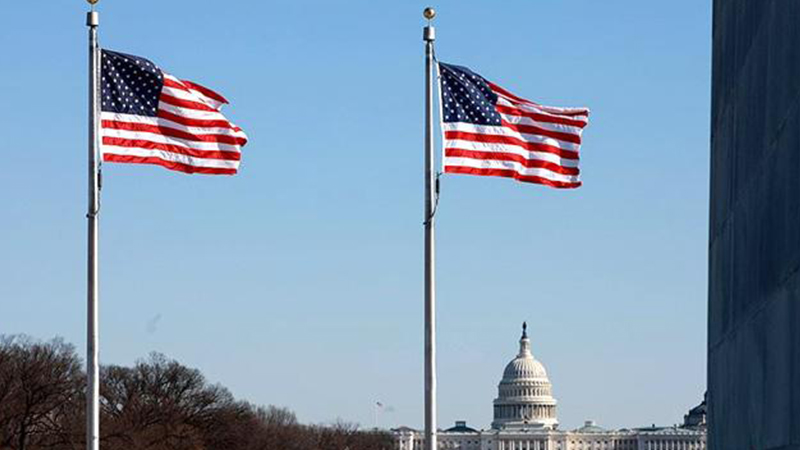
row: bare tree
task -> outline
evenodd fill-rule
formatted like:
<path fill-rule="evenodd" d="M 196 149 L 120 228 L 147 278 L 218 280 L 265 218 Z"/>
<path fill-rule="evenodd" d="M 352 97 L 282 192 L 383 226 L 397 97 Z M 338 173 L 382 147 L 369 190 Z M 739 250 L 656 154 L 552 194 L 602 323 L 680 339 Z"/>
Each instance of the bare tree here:
<path fill-rule="evenodd" d="M 104 366 L 101 371 L 101 446 L 106 450 L 384 450 L 393 449 L 391 436 L 385 433 L 360 431 L 356 424 L 340 421 L 324 426 L 301 425 L 292 411 L 284 407 L 268 406 L 264 407 L 237 400 L 222 386 L 208 383 L 200 371 L 185 366 L 160 354 L 155 353 L 131 366 Z M 0 337 L 0 450 L 81 450 L 85 442 L 85 412 L 84 376 L 73 347 L 58 339 L 41 342 L 18 336 Z"/>
<path fill-rule="evenodd" d="M 5 337 L 0 343 L 2 363 L 0 367 L 0 398 L 2 405 L 0 412 L 0 446 L 16 450 L 27 450 L 29 445 L 50 446 L 65 444 L 69 441 L 69 432 L 62 427 L 64 417 L 73 414 L 80 397 L 82 382 L 80 362 L 73 347 L 57 338 L 47 342 L 38 342 L 23 336 Z"/>
<path fill-rule="evenodd" d="M 203 429 L 215 426 L 221 416 L 237 418 L 237 406 L 231 394 L 224 387 L 209 384 L 198 370 L 189 368 L 154 352 L 148 359 L 139 361 L 134 367 L 108 366 L 103 369 L 101 377 L 102 410 L 106 418 L 104 438 L 128 449 L 138 449 L 165 448 L 175 450 L 202 448 Z"/>
<path fill-rule="evenodd" d="M 258 419 L 267 427 L 290 426 L 296 426 L 298 423 L 295 413 L 287 408 L 270 405 L 266 407 L 257 407 L 255 412 Z"/>

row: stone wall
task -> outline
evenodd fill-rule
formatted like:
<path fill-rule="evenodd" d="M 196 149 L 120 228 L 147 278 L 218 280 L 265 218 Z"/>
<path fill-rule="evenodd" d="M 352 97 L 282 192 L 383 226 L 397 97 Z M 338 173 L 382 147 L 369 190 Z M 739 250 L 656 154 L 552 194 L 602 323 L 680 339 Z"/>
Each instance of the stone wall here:
<path fill-rule="evenodd" d="M 708 418 L 709 450 L 800 449 L 800 101 L 800 0 L 714 0 L 712 100 L 710 239 L 709 243 Z"/>

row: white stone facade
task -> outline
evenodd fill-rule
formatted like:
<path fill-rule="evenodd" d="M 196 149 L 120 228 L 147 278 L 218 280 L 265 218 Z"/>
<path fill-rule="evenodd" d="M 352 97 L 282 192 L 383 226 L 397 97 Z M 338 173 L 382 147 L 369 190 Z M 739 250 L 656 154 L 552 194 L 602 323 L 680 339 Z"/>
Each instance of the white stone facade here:
<path fill-rule="evenodd" d="M 558 424 L 556 413 L 556 401 L 552 395 L 552 387 L 543 364 L 534 358 L 532 354 L 525 324 L 523 324 L 523 333 L 519 342 L 520 346 L 518 354 L 506 367 L 498 387 L 498 396 L 494 401 L 494 419 L 492 423 L 492 429 L 517 428 L 521 427 L 530 428 L 542 428 L 555 429 Z"/>
<path fill-rule="evenodd" d="M 706 450 L 706 427 L 654 427 L 614 430 L 606 430 L 589 421 L 584 426 L 572 431 L 557 430 L 556 400 L 552 395 L 552 387 L 544 367 L 532 354 L 525 324 L 524 325 L 518 354 L 506 367 L 498 387 L 498 396 L 494 401 L 494 419 L 489 430 L 473 430 L 463 422 L 456 422 L 456 427 L 437 432 L 438 447 L 442 450 L 677 450 Z M 424 450 L 424 433 L 419 431 L 403 427 L 392 430 L 398 450 Z"/>
<path fill-rule="evenodd" d="M 443 450 L 617 450 L 705 450 L 705 432 L 700 430 L 689 430 L 676 427 L 632 430 L 598 431 L 585 432 L 578 430 L 573 431 L 543 430 L 530 431 L 522 430 L 514 432 L 494 430 L 471 432 L 438 432 L 439 448 Z M 423 432 L 406 430 L 394 432 L 398 450 L 424 450 Z"/>

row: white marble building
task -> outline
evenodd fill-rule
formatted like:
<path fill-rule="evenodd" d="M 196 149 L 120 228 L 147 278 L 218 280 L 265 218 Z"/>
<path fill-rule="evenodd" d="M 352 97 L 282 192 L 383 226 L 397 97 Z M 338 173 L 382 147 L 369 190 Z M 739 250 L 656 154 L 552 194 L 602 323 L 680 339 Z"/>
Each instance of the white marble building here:
<path fill-rule="evenodd" d="M 705 450 L 706 434 L 704 425 L 696 426 L 695 421 L 680 427 L 653 427 L 612 430 L 603 429 L 590 420 L 583 427 L 570 431 L 558 430 L 558 421 L 556 411 L 557 402 L 552 393 L 552 387 L 544 367 L 532 354 L 525 324 L 524 323 L 519 352 L 506 367 L 498 387 L 498 397 L 493 401 L 494 419 L 489 430 L 479 430 L 467 427 L 465 422 L 456 422 L 456 426 L 437 432 L 439 448 L 443 450 L 671 450 Z M 424 450 L 424 432 L 405 427 L 392 430 L 399 450 Z"/>

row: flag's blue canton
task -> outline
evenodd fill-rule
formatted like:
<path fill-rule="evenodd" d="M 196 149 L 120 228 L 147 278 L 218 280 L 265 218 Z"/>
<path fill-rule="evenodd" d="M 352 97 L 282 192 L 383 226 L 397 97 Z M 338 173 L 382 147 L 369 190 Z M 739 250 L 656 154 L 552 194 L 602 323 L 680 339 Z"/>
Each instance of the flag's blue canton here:
<path fill-rule="evenodd" d="M 490 88 L 486 80 L 465 67 L 439 63 L 441 80 L 443 122 L 463 122 L 481 125 L 501 125 L 501 118 L 495 107 L 498 97 Z"/>
<path fill-rule="evenodd" d="M 159 68 L 149 60 L 135 56 L 111 51 L 103 50 L 102 55 L 101 82 L 101 111 L 148 116 L 157 116 L 158 103 L 163 85 L 163 74 Z"/>

